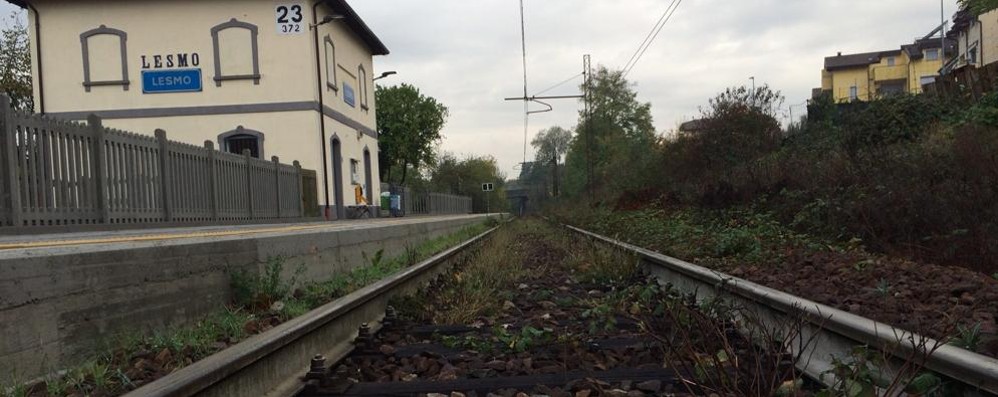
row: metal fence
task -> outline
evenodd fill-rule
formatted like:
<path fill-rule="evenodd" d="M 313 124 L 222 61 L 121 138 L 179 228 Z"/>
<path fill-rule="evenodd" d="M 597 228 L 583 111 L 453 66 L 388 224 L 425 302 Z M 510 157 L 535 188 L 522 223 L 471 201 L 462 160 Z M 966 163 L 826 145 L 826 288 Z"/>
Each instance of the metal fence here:
<path fill-rule="evenodd" d="M 410 188 L 406 187 L 401 189 L 402 193 L 400 194 L 405 213 L 411 215 L 465 214 L 469 214 L 473 212 L 472 205 L 472 198 L 467 196 L 462 196 L 447 194 L 415 191 Z M 390 184 L 381 184 L 381 192 L 390 192 Z M 388 208 L 382 208 L 383 214 L 389 214 Z"/>
<path fill-rule="evenodd" d="M 296 160 L 293 165 L 281 164 L 276 156 L 269 161 L 251 158 L 248 151 L 240 155 L 216 151 L 210 140 L 202 147 L 166 140 L 166 132 L 159 130 L 151 137 L 103 127 L 100 118 L 91 115 L 86 124 L 58 120 L 12 110 L 7 96 L 0 96 L 0 133 L 0 166 L 3 170 L 0 192 L 0 223 L 4 227 L 20 227 L 235 221 L 303 217 L 303 171 Z"/>

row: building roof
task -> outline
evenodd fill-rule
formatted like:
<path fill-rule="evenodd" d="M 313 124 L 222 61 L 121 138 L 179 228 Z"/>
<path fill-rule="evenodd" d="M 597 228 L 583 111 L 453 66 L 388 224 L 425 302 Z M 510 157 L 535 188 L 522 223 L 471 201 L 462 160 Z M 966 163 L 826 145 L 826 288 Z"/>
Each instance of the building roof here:
<path fill-rule="evenodd" d="M 912 44 L 902 46 L 902 49 L 908 54 L 911 59 L 921 59 L 924 55 L 924 51 L 930 49 L 939 49 L 942 45 L 940 38 L 925 38 L 917 40 Z M 957 42 L 951 39 L 946 39 L 946 43 L 945 54 L 952 54 L 956 52 Z"/>
<path fill-rule="evenodd" d="M 839 55 L 825 58 L 825 69 L 830 71 L 839 69 L 843 69 L 857 67 L 865 67 L 869 65 L 881 62 L 882 57 L 897 56 L 901 54 L 901 50 L 890 50 L 888 51 L 883 51 L 853 54 Z"/>
<path fill-rule="evenodd" d="M 345 22 L 365 43 L 372 52 L 373 55 L 387 55 L 391 52 L 366 24 L 354 10 L 349 5 L 346 0 L 325 0 L 325 3 L 331 7 L 333 11 L 346 17 Z"/>
<path fill-rule="evenodd" d="M 390 51 L 345 0 L 327 0 L 323 1 L 336 13 L 345 16 L 344 22 L 350 27 L 370 49 L 373 55 L 388 55 Z M 5 0 L 8 2 L 22 8 L 26 8 L 28 4 L 23 0 Z"/>
<path fill-rule="evenodd" d="M 679 131 L 684 132 L 696 132 L 701 130 L 705 128 L 708 120 L 702 119 L 694 119 L 683 123 L 679 127 Z"/>
<path fill-rule="evenodd" d="M 916 40 L 913 44 L 902 45 L 900 49 L 894 50 L 853 54 L 839 55 L 825 58 L 825 70 L 829 71 L 859 67 L 864 67 L 881 62 L 883 57 L 900 56 L 903 50 L 911 59 L 916 60 L 924 57 L 924 51 L 930 49 L 939 49 L 942 45 L 940 38 L 924 38 Z M 950 55 L 956 52 L 957 41 L 950 39 L 946 39 L 946 54 Z"/>

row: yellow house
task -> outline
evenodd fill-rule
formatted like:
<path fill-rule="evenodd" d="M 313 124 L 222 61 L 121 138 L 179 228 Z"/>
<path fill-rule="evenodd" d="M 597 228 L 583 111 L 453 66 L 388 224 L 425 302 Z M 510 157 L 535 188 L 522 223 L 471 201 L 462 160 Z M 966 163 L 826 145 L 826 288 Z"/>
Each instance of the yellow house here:
<path fill-rule="evenodd" d="M 946 42 L 946 55 L 941 54 L 942 41 L 938 38 L 924 38 L 894 50 L 843 55 L 841 52 L 835 56 L 825 58 L 822 74 L 822 92 L 829 93 L 836 102 L 866 101 L 887 95 L 902 93 L 918 94 L 922 92 L 922 86 L 934 80 L 942 67 L 946 56 L 952 55 L 955 45 L 951 40 Z"/>
<path fill-rule="evenodd" d="M 91 113 L 102 117 L 106 126 L 151 136 L 157 128 L 166 130 L 168 138 L 200 146 L 210 140 L 222 151 L 240 152 L 247 148 L 255 158 L 279 156 L 282 162 L 300 161 L 303 167 L 318 171 L 318 199 L 328 215 L 344 216 L 346 206 L 354 205 L 354 186 L 363 186 L 371 204 L 379 194 L 378 149 L 373 82 L 373 56 L 390 52 L 345 0 L 93 0 L 6 0 L 28 10 L 36 112 L 69 120 L 84 120 Z"/>
<path fill-rule="evenodd" d="M 969 66 L 976 67 L 981 67 L 998 61 L 998 10 L 993 10 L 975 17 L 969 10 L 960 10 L 953 18 L 954 24 L 947 36 L 957 41 L 958 49 L 956 55 L 946 66 L 947 71 Z"/>

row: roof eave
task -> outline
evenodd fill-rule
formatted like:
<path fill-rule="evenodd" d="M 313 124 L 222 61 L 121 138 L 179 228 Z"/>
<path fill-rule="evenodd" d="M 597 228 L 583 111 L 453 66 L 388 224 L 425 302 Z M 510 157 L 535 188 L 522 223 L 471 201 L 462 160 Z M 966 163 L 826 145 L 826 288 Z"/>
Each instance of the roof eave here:
<path fill-rule="evenodd" d="M 325 3 L 331 7 L 335 12 L 343 14 L 345 21 L 348 25 L 362 40 L 369 48 L 373 55 L 387 55 L 391 52 L 385 45 L 345 0 L 325 0 Z"/>

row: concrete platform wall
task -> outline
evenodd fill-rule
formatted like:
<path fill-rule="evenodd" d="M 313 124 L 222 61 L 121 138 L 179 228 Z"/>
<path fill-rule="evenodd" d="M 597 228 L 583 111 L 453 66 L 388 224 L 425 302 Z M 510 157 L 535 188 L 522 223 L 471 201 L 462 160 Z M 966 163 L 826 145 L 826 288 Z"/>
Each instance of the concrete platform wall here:
<path fill-rule="evenodd" d="M 191 323 L 221 308 L 231 299 L 230 276 L 233 271 L 262 269 L 270 258 L 286 258 L 285 267 L 290 273 L 302 263 L 305 267 L 304 280 L 325 281 L 335 274 L 366 264 L 363 257 L 384 249 L 386 258 L 404 253 L 405 246 L 455 232 L 466 226 L 483 221 L 484 217 L 466 216 L 434 219 L 402 225 L 361 226 L 347 230 L 264 235 L 245 238 L 176 243 L 117 244 L 113 247 L 94 247 L 59 249 L 0 256 L 0 374 L 27 379 L 83 362 L 97 348 L 125 332 L 147 332 Z"/>

